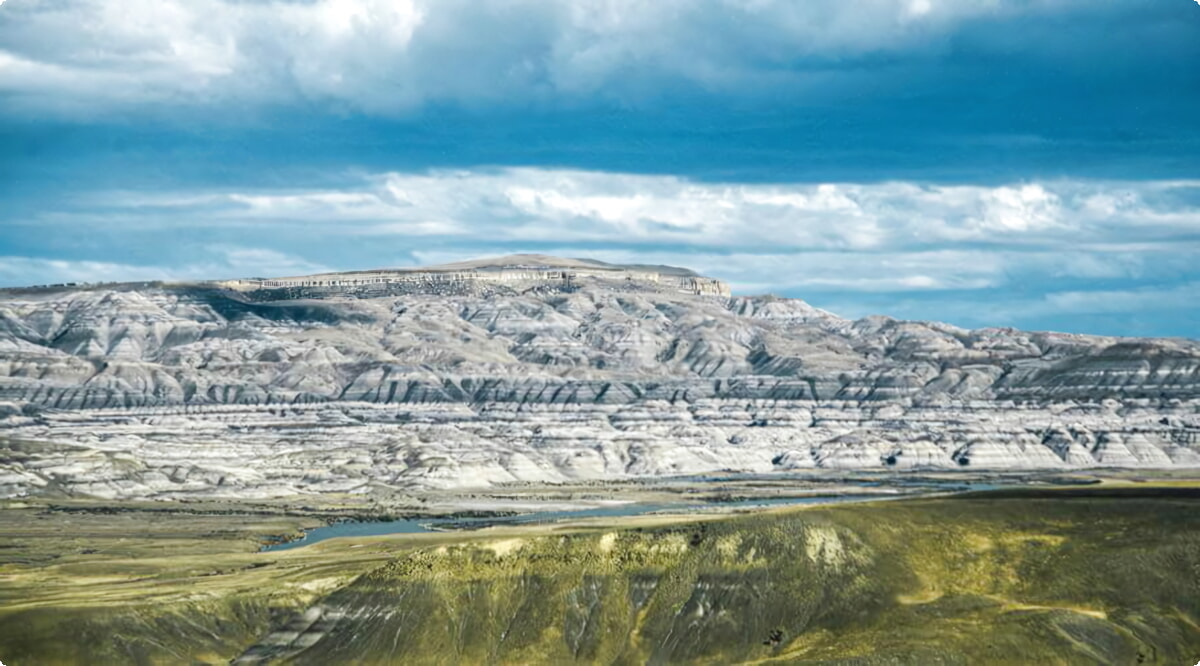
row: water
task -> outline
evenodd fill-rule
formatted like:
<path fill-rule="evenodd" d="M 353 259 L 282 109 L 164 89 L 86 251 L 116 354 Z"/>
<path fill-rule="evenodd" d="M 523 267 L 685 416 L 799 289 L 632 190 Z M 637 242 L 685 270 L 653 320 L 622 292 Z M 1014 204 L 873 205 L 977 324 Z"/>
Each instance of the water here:
<path fill-rule="evenodd" d="M 391 534 L 422 533 L 432 531 L 416 520 L 397 520 L 380 522 L 342 522 L 305 531 L 305 536 L 299 539 L 264 547 L 262 551 L 280 551 L 310 545 L 327 539 L 339 537 L 354 537 L 375 536 Z"/>
<path fill-rule="evenodd" d="M 691 503 L 686 502 L 658 503 L 631 502 L 580 510 L 531 512 L 517 515 L 461 518 L 426 518 L 376 522 L 342 522 L 308 530 L 302 538 L 265 547 L 262 551 L 280 551 L 311 545 L 331 538 L 421 533 L 459 529 L 472 529 L 494 525 L 534 524 L 593 517 L 622 517 L 664 512 L 680 513 L 719 508 L 760 507 L 847 502 L 905 496 L 912 497 L 912 492 L 901 495 L 855 494 L 824 496 L 749 498 L 723 502 Z M 961 492 L 994 490 L 1015 485 L 971 479 L 918 478 L 889 478 L 886 483 L 875 479 L 838 481 L 843 485 L 863 487 L 901 486 L 910 489 L 918 488 L 930 492 Z M 779 475 L 735 474 L 695 478 L 701 481 L 741 481 L 758 478 L 777 481 Z"/>
<path fill-rule="evenodd" d="M 752 498 L 722 502 L 692 503 L 647 503 L 633 502 L 579 510 L 534 512 L 510 516 L 460 518 L 427 518 L 377 522 L 343 522 L 307 530 L 303 538 L 265 547 L 262 551 L 281 551 L 310 545 L 333 538 L 420 533 L 497 525 L 512 525 L 545 523 L 563 520 L 596 517 L 621 517 L 642 515 L 660 512 L 688 512 L 715 508 L 760 507 L 792 505 L 837 503 L 887 498 L 877 495 L 858 495 Z"/>

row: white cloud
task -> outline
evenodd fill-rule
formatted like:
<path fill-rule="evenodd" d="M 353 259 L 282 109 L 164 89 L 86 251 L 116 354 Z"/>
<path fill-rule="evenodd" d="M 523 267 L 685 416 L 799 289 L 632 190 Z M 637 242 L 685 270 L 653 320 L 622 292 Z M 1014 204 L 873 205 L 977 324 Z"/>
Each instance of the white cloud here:
<path fill-rule="evenodd" d="M 135 266 L 116 263 L 96 261 L 77 261 L 46 259 L 15 256 L 0 257 L 0 283 L 7 286 L 18 286 L 72 282 L 104 282 L 118 279 L 132 281 L 169 279 L 170 273 L 161 266 Z"/>
<path fill-rule="evenodd" d="M 980 299 L 962 300 L 954 299 L 932 304 L 914 300 L 906 302 L 894 311 L 899 316 L 907 316 L 913 312 L 936 313 L 936 317 L 955 320 L 969 326 L 1015 325 L 1028 327 L 1030 322 L 1056 318 L 1060 321 L 1087 317 L 1126 321 L 1124 328 L 1131 333 L 1150 323 L 1151 330 L 1157 325 L 1171 326 L 1172 320 L 1181 322 L 1195 319 L 1195 305 L 1200 299 L 1200 281 L 1186 281 L 1178 284 L 1143 285 L 1120 289 L 1052 291 L 1045 294 L 1020 296 L 1007 294 L 981 304 Z M 1188 330 L 1185 335 L 1195 337 L 1194 331 Z"/>
<path fill-rule="evenodd" d="M 615 262 L 680 265 L 730 281 L 737 294 L 769 292 L 819 296 L 818 305 L 849 314 L 882 312 L 976 324 L 1014 323 L 1075 312 L 1113 314 L 1170 302 L 1186 309 L 1190 292 L 1155 286 L 1200 282 L 1200 205 L 1196 204 L 1200 181 L 1043 181 L 982 186 L 905 183 L 744 184 L 699 182 L 679 177 L 529 168 L 367 174 L 341 188 L 122 192 L 64 202 L 27 223 L 60 235 L 100 230 L 113 242 L 138 247 L 144 234 L 179 228 L 202 247 L 177 267 L 0 258 L 0 284 L 42 282 L 292 275 L 379 266 L 434 264 L 523 250 Z M 211 238 L 240 238 L 262 250 L 218 244 Z"/>
<path fill-rule="evenodd" d="M 83 283 L 139 281 L 201 280 L 251 276 L 303 275 L 330 270 L 326 266 L 273 250 L 230 246 L 211 246 L 203 249 L 205 260 L 181 265 L 154 265 L 82 260 L 66 260 L 13 256 L 0 256 L 0 286 L 20 286 L 76 282 Z"/>
<path fill-rule="evenodd" d="M 1145 287 L 1133 289 L 1054 292 L 1046 295 L 1040 309 L 1048 313 L 1063 312 L 1097 314 L 1141 312 L 1182 308 L 1190 306 L 1200 300 L 1200 282 L 1189 282 L 1165 287 Z"/>
<path fill-rule="evenodd" d="M 174 192 L 112 194 L 101 200 L 111 218 L 124 216 L 128 224 L 138 225 L 175 217 L 221 225 L 301 224 L 351 235 L 466 238 L 477 237 L 512 243 L 612 243 L 685 246 L 702 249 L 877 252 L 976 245 L 1066 251 L 1062 269 L 1070 271 L 1072 252 L 1088 249 L 1098 252 L 1145 251 L 1122 247 L 1133 239 L 1149 247 L 1174 245 L 1200 233 L 1200 206 L 1155 204 L 1155 197 L 1165 189 L 1200 188 L 1200 183 L 1054 181 L 993 186 L 896 183 L 859 184 L 849 183 L 764 185 L 696 182 L 678 177 L 528 168 L 385 174 L 364 177 L 360 184 L 336 190 Z M 1100 275 L 1099 270 L 1082 260 L 1073 262 L 1089 275 Z"/>
<path fill-rule="evenodd" d="M 909 14 L 920 16 L 927 14 L 932 11 L 933 7 L 931 0 L 911 0 L 908 7 Z"/>
<path fill-rule="evenodd" d="M 1025 231 L 1040 228 L 1048 228 L 1061 224 L 1063 218 L 1058 197 L 1038 184 L 1027 184 L 1019 187 L 998 187 L 987 192 L 981 197 L 982 215 L 974 223 L 984 231 Z"/>
<path fill-rule="evenodd" d="M 533 101 L 591 95 L 632 96 L 647 80 L 681 80 L 709 90 L 805 84 L 806 78 L 788 73 L 788 67 L 805 58 L 840 60 L 904 49 L 927 49 L 963 21 L 1002 14 L 1040 11 L 1062 5 L 1061 0 L 873 0 L 865 5 L 839 0 L 539 0 L 144 0 L 64 0 L 11 4 L 0 17 L 0 89 L 28 110 L 83 113 L 148 104 L 174 105 L 236 100 L 252 104 L 314 100 L 371 112 L 399 113 L 431 101 L 488 102 Z"/>
<path fill-rule="evenodd" d="M 216 255 L 211 263 L 183 267 L 182 277 L 198 279 L 210 279 L 214 277 L 237 277 L 250 275 L 273 276 L 303 275 L 331 271 L 328 266 L 271 249 L 216 245 L 206 248 L 211 255 Z"/>

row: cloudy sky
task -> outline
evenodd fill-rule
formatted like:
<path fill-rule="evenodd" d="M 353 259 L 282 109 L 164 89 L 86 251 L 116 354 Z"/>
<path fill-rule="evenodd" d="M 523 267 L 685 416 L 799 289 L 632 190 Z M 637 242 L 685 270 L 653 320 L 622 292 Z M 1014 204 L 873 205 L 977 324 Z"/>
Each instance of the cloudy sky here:
<path fill-rule="evenodd" d="M 216 278 L 411 265 L 522 251 L 688 266 L 732 282 L 736 292 L 792 295 L 850 317 L 878 313 L 907 318 L 1110 334 L 1200 336 L 1200 5 L 1193 0 L 320 0 L 0 0 L 0 285 L 157 278 Z"/>

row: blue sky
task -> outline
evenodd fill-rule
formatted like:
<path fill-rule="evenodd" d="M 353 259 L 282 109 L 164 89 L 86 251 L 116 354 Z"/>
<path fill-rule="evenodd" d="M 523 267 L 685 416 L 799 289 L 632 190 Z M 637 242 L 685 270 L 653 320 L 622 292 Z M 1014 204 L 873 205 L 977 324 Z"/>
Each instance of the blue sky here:
<path fill-rule="evenodd" d="M 0 3 L 0 286 L 82 280 L 217 278 L 417 264 L 522 250 L 683 265 L 730 280 L 739 293 L 771 292 L 801 298 L 849 317 L 880 313 L 906 318 L 1109 334 L 1200 337 L 1200 5 L 1192 0 L 656 0 L 8 0 Z"/>

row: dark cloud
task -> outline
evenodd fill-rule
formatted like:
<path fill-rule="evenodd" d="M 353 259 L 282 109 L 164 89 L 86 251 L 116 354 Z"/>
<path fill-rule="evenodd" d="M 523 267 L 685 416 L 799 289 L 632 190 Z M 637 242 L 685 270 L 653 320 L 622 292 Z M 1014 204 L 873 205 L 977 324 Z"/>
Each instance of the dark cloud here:
<path fill-rule="evenodd" d="M 725 275 L 746 290 L 776 290 L 846 311 L 1086 331 L 1190 334 L 1198 313 L 1194 297 L 1200 170 L 1200 7 L 1184 1 L 949 0 L 661 0 L 384 1 L 58 0 L 3 3 L 0 18 L 0 279 L 9 284 L 56 276 L 182 276 L 390 265 L 525 249 L 682 264 Z M 736 196 L 707 202 L 692 195 L 746 187 L 812 195 L 824 182 L 861 209 L 853 215 L 834 207 L 789 210 Z M 383 185 L 389 173 L 432 198 L 405 209 Z M 641 193 L 650 208 L 609 214 L 594 199 Z M 548 200 L 546 178 L 574 173 L 576 190 Z M 418 185 L 432 172 L 468 172 L 453 193 L 441 177 Z"/>

